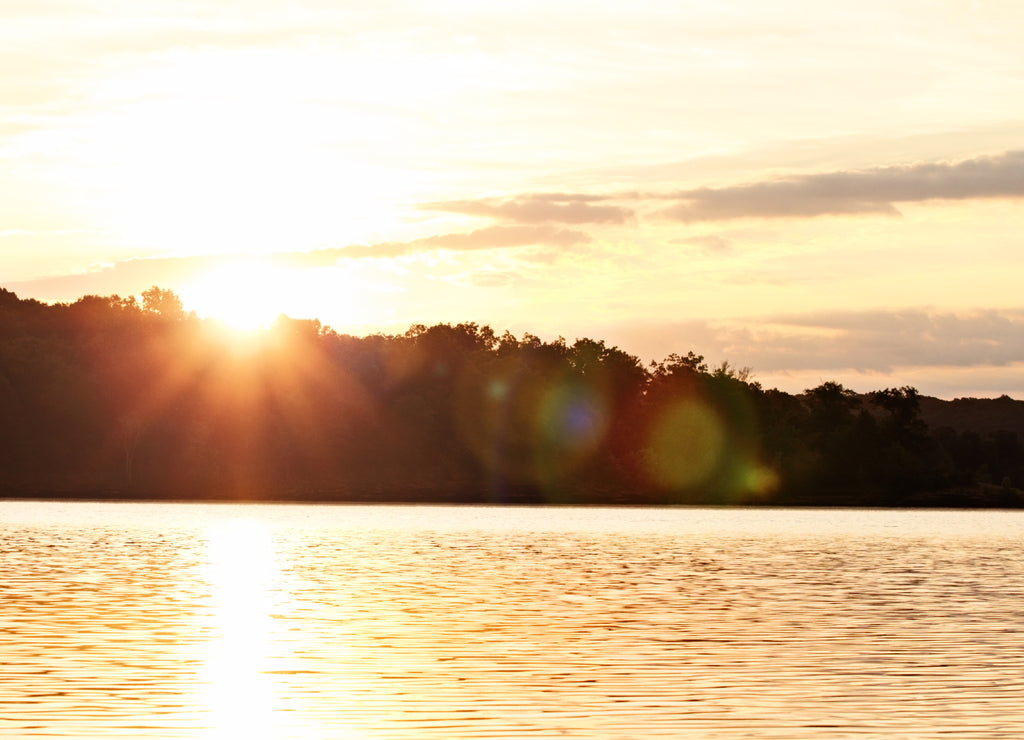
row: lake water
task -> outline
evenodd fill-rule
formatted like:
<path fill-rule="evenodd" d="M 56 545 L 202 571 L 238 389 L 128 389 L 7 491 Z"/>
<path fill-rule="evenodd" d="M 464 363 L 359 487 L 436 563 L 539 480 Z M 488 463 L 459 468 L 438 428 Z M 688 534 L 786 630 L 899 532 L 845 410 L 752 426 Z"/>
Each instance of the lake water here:
<path fill-rule="evenodd" d="M 964 511 L 179 504 L 0 501 L 0 737 L 124 738 L 650 738 L 1018 738 L 1024 736 L 1024 512 Z"/>

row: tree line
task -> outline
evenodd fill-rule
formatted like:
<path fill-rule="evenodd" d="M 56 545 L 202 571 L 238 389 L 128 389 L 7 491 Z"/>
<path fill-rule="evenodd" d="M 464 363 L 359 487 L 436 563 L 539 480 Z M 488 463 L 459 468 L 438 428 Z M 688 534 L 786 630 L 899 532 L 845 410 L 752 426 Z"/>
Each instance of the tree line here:
<path fill-rule="evenodd" d="M 357 337 L 338 333 L 316 321 L 280 317 L 272 326 L 238 342 L 216 322 L 186 313 L 175 293 L 154 286 L 137 299 L 91 295 L 67 304 L 46 304 L 0 289 L 0 494 L 210 499 L 441 501 L 512 503 L 952 505 L 1021 506 L 1024 502 L 1024 449 L 1016 431 L 978 432 L 928 427 L 920 415 L 920 393 L 910 386 L 860 395 L 830 381 L 797 395 L 762 387 L 749 373 L 726 364 L 713 368 L 692 351 L 645 365 L 634 356 L 594 338 L 546 341 L 528 333 L 519 337 L 474 323 L 415 325 L 403 334 Z"/>

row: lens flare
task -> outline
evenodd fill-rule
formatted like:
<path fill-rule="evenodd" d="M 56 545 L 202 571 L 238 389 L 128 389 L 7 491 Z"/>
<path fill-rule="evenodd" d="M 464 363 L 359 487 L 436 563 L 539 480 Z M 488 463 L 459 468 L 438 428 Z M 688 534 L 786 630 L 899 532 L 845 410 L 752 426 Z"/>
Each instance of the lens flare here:
<path fill-rule="evenodd" d="M 597 450 L 606 436 L 610 422 L 610 409 L 606 394 L 599 388 L 575 378 L 552 378 L 524 371 L 521 367 L 494 368 L 486 375 L 464 374 L 459 385 L 456 415 L 462 437 L 478 459 L 497 480 L 518 484 L 553 486 L 575 470 Z"/>
<path fill-rule="evenodd" d="M 743 472 L 742 483 L 744 487 L 743 493 L 756 499 L 767 496 L 777 491 L 780 483 L 779 475 L 774 469 L 758 464 L 750 464 Z"/>
<path fill-rule="evenodd" d="M 608 423 L 607 405 L 598 393 L 586 386 L 569 384 L 560 384 L 549 389 L 542 397 L 537 416 L 537 427 L 543 441 L 554 451 L 577 455 L 593 449 L 604 436 Z"/>
<path fill-rule="evenodd" d="M 707 480 L 718 468 L 725 450 L 727 435 L 723 422 L 715 409 L 699 399 L 684 399 L 675 403 L 664 410 L 652 427 L 644 460 L 648 474 L 654 483 L 666 489 L 692 488 Z"/>

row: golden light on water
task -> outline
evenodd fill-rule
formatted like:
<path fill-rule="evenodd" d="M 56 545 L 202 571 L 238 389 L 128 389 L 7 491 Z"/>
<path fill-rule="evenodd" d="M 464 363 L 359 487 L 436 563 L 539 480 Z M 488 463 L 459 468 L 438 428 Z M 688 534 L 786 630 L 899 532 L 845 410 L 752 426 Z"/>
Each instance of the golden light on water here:
<path fill-rule="evenodd" d="M 273 640 L 275 600 L 273 586 L 279 576 L 272 539 L 264 526 L 255 521 L 234 520 L 213 526 L 209 531 L 207 577 L 210 588 L 210 607 L 203 625 L 212 639 L 206 646 L 199 678 L 202 689 L 201 702 L 205 708 L 209 740 L 226 740 L 243 737 L 272 739 L 280 736 L 274 717 L 279 701 L 276 674 L 271 671 L 280 646 Z"/>

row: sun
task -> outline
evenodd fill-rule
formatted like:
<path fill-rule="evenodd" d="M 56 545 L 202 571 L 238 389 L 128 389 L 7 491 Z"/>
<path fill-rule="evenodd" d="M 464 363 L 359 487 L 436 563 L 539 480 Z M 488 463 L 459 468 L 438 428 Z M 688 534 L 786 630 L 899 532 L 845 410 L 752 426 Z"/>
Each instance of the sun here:
<path fill-rule="evenodd" d="M 280 272 L 263 260 L 241 258 L 211 269 L 181 289 L 181 298 L 186 308 L 196 311 L 200 316 L 218 321 L 238 330 L 252 330 L 269 327 L 284 310 L 280 304 L 282 284 Z"/>

